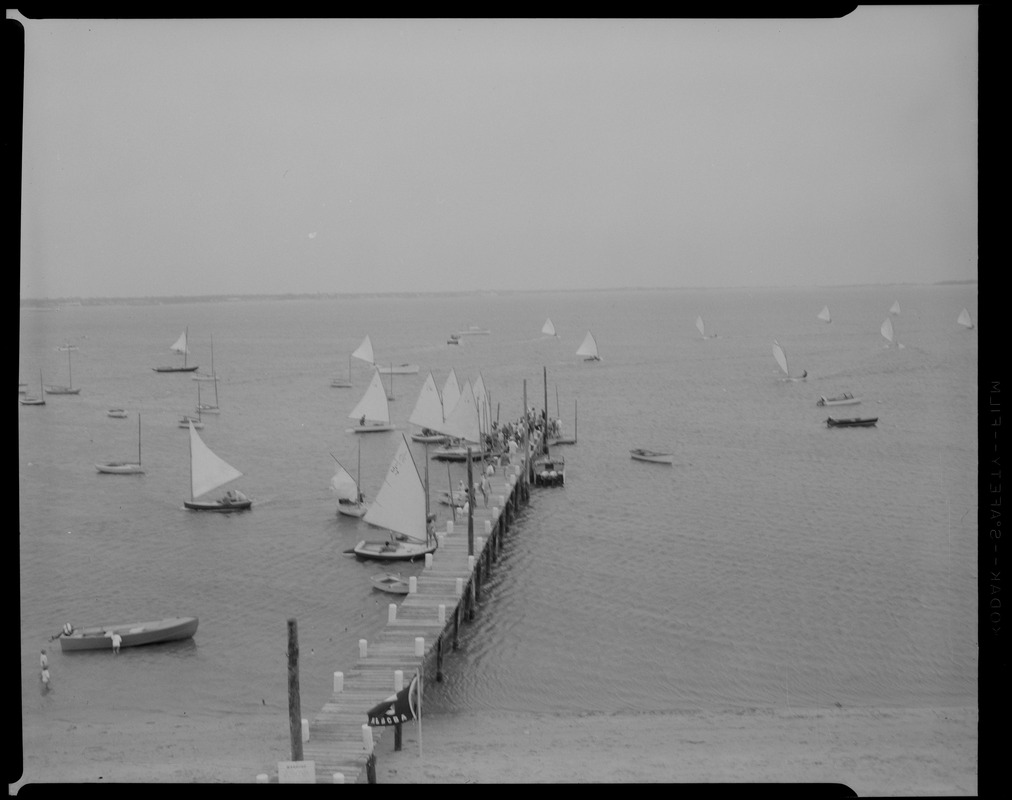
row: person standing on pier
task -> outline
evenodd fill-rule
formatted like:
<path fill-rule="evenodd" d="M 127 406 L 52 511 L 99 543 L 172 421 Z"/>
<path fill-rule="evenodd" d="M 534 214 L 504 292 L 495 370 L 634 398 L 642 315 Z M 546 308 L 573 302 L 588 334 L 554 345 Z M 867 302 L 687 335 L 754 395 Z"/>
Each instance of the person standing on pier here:
<path fill-rule="evenodd" d="M 480 489 L 483 496 L 484 506 L 486 509 L 488 506 L 488 499 L 490 488 L 490 486 L 487 473 L 483 473 L 481 478 Z"/>

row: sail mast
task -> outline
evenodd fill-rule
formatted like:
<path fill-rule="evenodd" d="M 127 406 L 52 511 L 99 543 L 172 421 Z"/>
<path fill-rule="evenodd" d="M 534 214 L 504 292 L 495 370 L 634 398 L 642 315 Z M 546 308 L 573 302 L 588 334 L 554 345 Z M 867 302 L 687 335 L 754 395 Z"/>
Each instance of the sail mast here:
<path fill-rule="evenodd" d="M 139 412 L 138 417 L 138 465 L 142 464 L 141 457 L 141 416 Z"/>

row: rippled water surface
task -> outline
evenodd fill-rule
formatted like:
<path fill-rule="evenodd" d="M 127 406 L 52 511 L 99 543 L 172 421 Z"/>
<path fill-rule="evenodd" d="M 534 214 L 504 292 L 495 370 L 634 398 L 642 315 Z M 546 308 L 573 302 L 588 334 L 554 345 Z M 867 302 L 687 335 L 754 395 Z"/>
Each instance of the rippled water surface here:
<path fill-rule="evenodd" d="M 353 666 L 359 641 L 383 627 L 388 599 L 370 590 L 369 577 L 380 569 L 341 554 L 368 531 L 363 522 L 337 516 L 329 485 L 336 457 L 355 472 L 358 440 L 344 428 L 370 377 L 366 364 L 351 364 L 352 389 L 330 388 L 331 377 L 349 373 L 348 353 L 369 333 L 378 361 L 419 363 L 418 375 L 394 375 L 392 417 L 403 428 L 428 371 L 441 388 L 451 366 L 461 380 L 482 376 L 501 419 L 519 416 L 526 378 L 529 405 L 544 405 L 547 366 L 549 408 L 579 440 L 566 454 L 566 488 L 536 490 L 507 541 L 476 618 L 425 699 L 430 707 L 616 711 L 778 706 L 963 704 L 976 699 L 977 333 L 954 323 L 963 305 L 976 317 L 976 286 L 908 286 L 789 290 L 640 291 L 87 306 L 21 313 L 20 381 L 65 382 L 64 340 L 75 344 L 73 379 L 80 396 L 48 396 L 46 407 L 19 407 L 19 467 L 22 691 L 26 725 L 43 713 L 37 682 L 37 652 L 62 625 L 197 615 L 201 626 L 191 642 L 128 650 L 119 655 L 52 653 L 63 719 L 87 714 L 90 702 L 130 715 L 247 713 L 253 705 L 274 704 L 286 741 L 286 619 L 299 620 L 303 712 L 310 716 L 330 697 L 332 671 Z M 175 420 L 197 403 L 197 381 L 150 369 L 177 358 L 167 349 L 188 325 L 192 362 L 209 370 L 212 335 L 222 414 L 205 417 L 204 442 L 245 474 L 237 485 L 255 500 L 252 512 L 228 516 L 188 513 L 188 441 Z M 396 432 L 362 438 L 362 488 L 374 495 L 400 438 Z M 864 396 L 863 403 L 830 413 L 880 417 L 874 429 L 827 429 L 816 398 L 844 391 Z M 136 413 L 142 413 L 144 476 L 98 475 L 93 463 L 136 455 Z M 793 373 L 808 369 L 806 382 L 783 382 L 770 350 L 775 337 L 785 346 Z M 673 467 L 631 461 L 630 447 L 672 450 Z M 904 311 L 893 319 L 900 348 L 886 346 L 878 328 L 896 298 Z M 588 328 L 595 333 L 603 361 L 589 364 L 574 355 Z M 492 331 L 446 346 L 449 332 L 474 324 Z M 432 462 L 433 492 L 460 476 Z M 718 338 L 702 340 L 693 326 L 698 313 Z M 129 420 L 107 418 L 111 406 L 128 408 Z M 831 325 L 815 318 L 825 303 L 834 312 Z M 549 315 L 560 338 L 538 333 Z"/>

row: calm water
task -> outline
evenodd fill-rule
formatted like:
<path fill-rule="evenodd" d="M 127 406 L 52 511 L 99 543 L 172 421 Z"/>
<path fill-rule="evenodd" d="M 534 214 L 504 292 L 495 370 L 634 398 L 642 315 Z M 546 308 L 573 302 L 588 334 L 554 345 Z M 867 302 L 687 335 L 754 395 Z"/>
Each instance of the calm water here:
<path fill-rule="evenodd" d="M 381 569 L 341 554 L 369 530 L 362 521 L 337 517 L 329 485 L 334 455 L 355 472 L 358 440 L 344 428 L 370 377 L 366 364 L 351 364 L 354 389 L 329 388 L 331 377 L 348 374 L 348 355 L 368 333 L 379 361 L 418 363 L 419 375 L 394 376 L 392 418 L 403 428 L 428 370 L 441 388 L 451 366 L 462 382 L 481 373 L 503 420 L 519 416 L 526 378 L 529 404 L 543 405 L 542 366 L 548 367 L 548 406 L 571 431 L 578 402 L 578 445 L 567 448 L 567 487 L 537 491 L 510 536 L 474 623 L 425 697 L 429 709 L 637 711 L 781 706 L 974 704 L 976 700 L 977 331 L 955 325 L 963 305 L 976 320 L 976 286 L 899 287 L 786 290 L 643 291 L 87 307 L 21 312 L 20 381 L 66 382 L 64 340 L 76 344 L 72 377 L 80 396 L 48 396 L 46 407 L 19 407 L 19 463 L 22 691 L 26 726 L 53 714 L 66 721 L 86 719 L 92 703 L 127 717 L 186 713 L 206 719 L 276 707 L 281 755 L 287 746 L 286 619 L 299 619 L 303 714 L 311 717 L 330 696 L 332 672 L 355 664 L 359 641 L 383 627 L 388 599 L 370 590 L 369 577 Z M 151 367 L 175 360 L 168 348 L 188 325 L 192 362 L 209 371 L 212 334 L 222 414 L 205 417 L 204 442 L 246 475 L 236 484 L 256 501 L 251 513 L 225 516 L 188 513 L 188 442 L 175 420 L 197 403 L 197 383 L 187 374 L 156 374 Z M 37 652 L 64 623 L 143 620 L 175 615 L 199 615 L 200 629 L 192 642 L 106 654 L 50 655 L 59 691 L 42 698 L 37 685 Z M 398 432 L 362 438 L 362 488 L 373 496 L 395 451 Z M 816 398 L 848 390 L 865 397 L 862 405 L 832 410 L 837 416 L 879 416 L 877 428 L 828 430 Z M 136 455 L 137 412 L 142 413 L 144 476 L 100 476 L 93 463 Z M 773 337 L 785 346 L 793 371 L 809 370 L 807 383 L 783 382 L 770 350 Z M 633 462 L 627 450 L 639 446 L 675 452 L 673 468 Z M 574 354 L 588 328 L 597 337 L 603 362 L 586 364 Z M 897 298 L 896 338 L 905 348 L 886 348 L 878 327 Z M 447 347 L 448 333 L 474 323 L 492 334 Z M 698 313 L 719 338 L 702 341 L 693 324 Z M 432 462 L 433 490 L 447 482 L 445 465 Z M 551 341 L 538 332 L 549 315 L 561 337 Z M 112 405 L 129 409 L 128 421 L 105 416 Z M 815 319 L 824 303 L 833 311 L 831 325 Z"/>

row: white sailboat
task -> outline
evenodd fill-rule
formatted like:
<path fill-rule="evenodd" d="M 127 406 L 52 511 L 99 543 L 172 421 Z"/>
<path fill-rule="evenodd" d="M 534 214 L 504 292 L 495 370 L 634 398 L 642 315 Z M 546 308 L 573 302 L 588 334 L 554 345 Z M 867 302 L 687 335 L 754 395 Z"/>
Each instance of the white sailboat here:
<path fill-rule="evenodd" d="M 776 339 L 773 343 L 773 354 L 777 363 L 786 376 L 783 380 L 798 381 L 805 380 L 807 376 L 807 370 L 803 371 L 802 375 L 798 377 L 792 377 L 789 370 L 787 358 L 784 349 Z"/>
<path fill-rule="evenodd" d="M 885 347 L 888 347 L 894 343 L 895 337 L 894 327 L 890 318 L 886 317 L 880 328 L 881 335 L 889 342 Z M 896 342 L 897 349 L 902 349 L 905 347 L 903 344 Z"/>
<path fill-rule="evenodd" d="M 711 338 L 717 338 L 716 334 L 707 335 L 704 323 L 702 317 L 697 315 L 695 323 L 696 327 L 700 334 L 702 338 L 706 339 Z"/>
<path fill-rule="evenodd" d="M 361 475 L 361 443 L 359 443 L 358 456 L 358 479 L 352 477 L 336 458 L 331 454 L 338 466 L 337 470 L 331 481 L 331 486 L 338 498 L 337 510 L 339 514 L 361 518 L 366 512 L 367 508 L 358 482 Z"/>
<path fill-rule="evenodd" d="M 211 379 L 214 383 L 214 387 L 215 399 L 213 404 L 207 403 L 200 403 L 198 393 L 198 412 L 205 413 L 216 414 L 220 413 L 218 394 L 218 379 L 214 367 L 214 359 L 213 336 L 211 338 Z"/>
<path fill-rule="evenodd" d="M 178 427 L 186 429 L 192 426 L 198 430 L 204 428 L 204 424 L 201 417 L 202 411 L 202 404 L 200 398 L 200 386 L 198 383 L 197 388 L 197 396 L 196 417 L 189 415 L 182 415 L 178 421 Z"/>
<path fill-rule="evenodd" d="M 226 512 L 249 509 L 252 501 L 240 491 L 231 490 L 218 500 L 199 500 L 199 498 L 241 477 L 242 473 L 215 454 L 201 439 L 192 424 L 189 426 L 190 438 L 190 473 L 191 495 L 190 500 L 183 502 L 187 509 L 196 510 Z"/>
<path fill-rule="evenodd" d="M 558 334 L 554 325 L 549 317 L 544 324 L 542 328 L 541 332 L 546 335 L 558 338 Z"/>
<path fill-rule="evenodd" d="M 365 393 L 358 403 L 349 414 L 349 418 L 356 420 L 358 424 L 349 430 L 350 432 L 361 433 L 388 431 L 394 429 L 390 422 L 387 394 L 377 369 Z"/>
<path fill-rule="evenodd" d="M 441 394 L 444 420 L 454 409 L 461 395 L 461 389 L 453 367 L 450 372 L 444 384 L 443 389 Z"/>
<path fill-rule="evenodd" d="M 187 362 L 187 357 L 189 352 L 187 344 L 188 336 L 188 329 L 187 327 L 177 340 L 170 348 L 171 351 L 183 355 L 183 366 L 176 365 L 155 367 L 154 371 L 163 373 L 176 372 L 194 372 L 199 368 L 198 365 L 189 366 Z"/>
<path fill-rule="evenodd" d="M 832 319 L 828 306 L 824 306 L 817 316 L 817 318 L 827 323 L 831 323 Z"/>
<path fill-rule="evenodd" d="M 414 408 L 409 417 L 409 422 L 420 427 L 421 431 L 411 434 L 412 440 L 420 442 L 437 443 L 446 441 L 446 436 L 434 430 L 444 422 L 443 406 L 433 378 L 430 371 L 420 392 Z"/>
<path fill-rule="evenodd" d="M 44 387 L 42 373 L 40 369 L 40 391 L 38 396 L 24 394 L 26 395 L 19 397 L 19 403 L 22 405 L 39 406 L 46 405 L 44 394 Z"/>
<path fill-rule="evenodd" d="M 471 460 L 481 459 L 481 427 L 478 407 L 470 380 L 465 382 L 458 401 L 445 420 L 436 430 L 451 437 L 451 442 L 433 451 L 432 457 L 438 460 L 467 461 L 467 449 L 471 449 Z"/>
<path fill-rule="evenodd" d="M 901 312 L 899 303 L 897 299 L 890 308 L 889 313 L 895 315 L 899 315 Z"/>
<path fill-rule="evenodd" d="M 108 474 L 139 474 L 144 472 L 141 459 L 141 415 L 138 413 L 138 457 L 136 462 L 114 462 L 96 463 L 95 465 L 98 472 Z"/>
<path fill-rule="evenodd" d="M 438 545 L 428 524 L 427 492 L 412 458 L 406 437 L 402 434 L 401 442 L 376 497 L 363 518 L 365 522 L 388 531 L 390 537 L 385 541 L 361 541 L 350 551 L 360 558 L 386 561 L 399 560 L 413 560 L 434 552 Z"/>
<path fill-rule="evenodd" d="M 588 331 L 585 338 L 576 353 L 578 356 L 583 356 L 585 361 L 600 361 L 597 343 L 591 332 Z"/>
<path fill-rule="evenodd" d="M 68 385 L 49 385 L 44 387 L 44 391 L 49 394 L 68 395 L 76 395 L 80 393 L 81 388 L 73 388 L 72 381 L 71 351 L 79 349 L 75 346 L 70 345 L 66 343 L 62 346 L 57 348 L 58 351 L 66 351 L 68 355 Z"/>
<path fill-rule="evenodd" d="M 974 324 L 966 308 L 963 308 L 957 319 L 957 323 L 968 329 L 974 328 Z"/>

